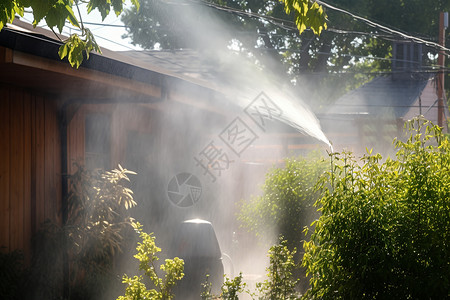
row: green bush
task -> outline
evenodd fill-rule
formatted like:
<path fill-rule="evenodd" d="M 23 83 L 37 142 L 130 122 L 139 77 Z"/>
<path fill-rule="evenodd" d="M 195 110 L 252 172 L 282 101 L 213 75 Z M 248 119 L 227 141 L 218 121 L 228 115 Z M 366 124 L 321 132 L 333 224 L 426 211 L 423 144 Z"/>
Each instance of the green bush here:
<path fill-rule="evenodd" d="M 203 288 L 200 296 L 202 300 L 211 300 L 215 299 L 228 300 L 238 300 L 241 293 L 245 293 L 249 295 L 253 298 L 253 294 L 247 289 L 247 284 L 243 281 L 243 277 L 242 272 L 237 276 L 232 279 L 226 277 L 222 285 L 221 290 L 221 295 L 214 295 L 211 291 L 212 284 L 209 280 L 209 275 L 206 276 L 206 281 L 202 285 Z"/>
<path fill-rule="evenodd" d="M 70 265 L 70 271 L 71 299 L 100 299 L 110 287 L 115 275 L 113 271 L 114 260 L 122 249 L 123 243 L 126 236 L 132 229 L 131 224 L 132 220 L 127 213 L 127 209 L 136 205 L 132 190 L 127 187 L 129 180 L 128 175 L 137 173 L 124 169 L 118 164 L 118 168 L 110 171 L 96 170 L 89 170 L 79 166 L 77 171 L 69 177 L 70 187 L 68 202 L 69 209 L 67 221 L 63 228 L 69 253 Z"/>
<path fill-rule="evenodd" d="M 327 164 L 323 157 L 318 152 L 312 152 L 305 157 L 287 158 L 284 167 L 280 168 L 274 168 L 267 174 L 262 196 L 253 197 L 249 202 L 242 203 L 238 217 L 244 228 L 246 228 L 264 241 L 267 241 L 267 233 L 274 230 L 286 240 L 290 250 L 301 247 L 301 241 L 305 239 L 303 229 L 306 225 L 310 225 L 313 220 L 318 217 L 317 211 L 313 206 L 319 197 L 319 193 L 314 188 L 314 187 L 322 173 L 326 171 Z"/>
<path fill-rule="evenodd" d="M 304 157 L 286 158 L 284 167 L 274 168 L 267 174 L 262 196 L 253 197 L 250 201 L 242 203 L 238 217 L 244 228 L 252 232 L 262 241 L 263 247 L 267 247 L 273 243 L 271 232 L 283 237 L 289 250 L 300 249 L 294 257 L 294 261 L 300 261 L 303 254 L 302 242 L 309 239 L 309 235 L 303 234 L 304 227 L 310 225 L 319 215 L 314 205 L 320 195 L 315 186 L 321 175 L 329 168 L 329 164 L 319 152 L 312 152 Z M 308 281 L 306 277 L 306 271 L 302 268 L 296 268 L 293 274 L 299 279 L 297 288 L 303 293 L 308 287 Z"/>
<path fill-rule="evenodd" d="M 66 223 L 62 225 L 49 221 L 44 222 L 33 240 L 34 251 L 29 274 L 30 279 L 30 298 L 39 299 L 59 299 L 63 293 L 61 286 L 65 285 L 65 296 L 71 299 L 100 299 L 108 292 L 115 277 L 113 268 L 117 254 L 121 251 L 128 232 L 132 230 L 131 219 L 125 210 L 135 205 L 132 191 L 126 186 L 129 180 L 128 175 L 136 173 L 120 167 L 111 171 L 95 170 L 90 170 L 78 165 L 77 171 L 68 177 L 70 185 L 70 190 L 67 198 L 68 208 L 68 214 Z"/>
<path fill-rule="evenodd" d="M 259 299 L 263 300 L 292 299 L 299 299 L 299 295 L 295 288 L 298 281 L 295 277 L 294 271 L 297 267 L 294 261 L 294 257 L 296 250 L 291 251 L 288 249 L 286 240 L 280 239 L 280 243 L 271 247 L 269 251 L 269 264 L 267 278 L 264 282 L 256 284 L 260 295 Z"/>
<path fill-rule="evenodd" d="M 444 138 L 440 129 L 420 117 L 407 123 L 409 136 L 406 142 L 396 141 L 396 158 L 387 158 L 383 163 L 381 155 L 368 153 L 358 161 L 349 153 L 333 154 L 333 171 L 324 176 L 320 184 L 324 196 L 317 202 L 322 214 L 314 224 L 315 228 L 310 241 L 304 244 L 305 254 L 302 262 L 311 278 L 311 287 L 304 298 L 317 299 L 448 299 L 450 295 L 450 142 Z"/>
<path fill-rule="evenodd" d="M 168 300 L 173 298 L 172 289 L 178 281 L 182 279 L 184 275 L 184 261 L 176 257 L 173 259 L 166 259 L 164 264 L 159 267 L 165 273 L 165 277 L 159 277 L 156 271 L 156 263 L 159 259 L 156 254 L 162 250 L 155 245 L 155 238 L 152 234 L 148 234 L 142 231 L 142 226 L 138 223 L 133 223 L 134 228 L 138 232 L 142 242 L 139 242 L 137 248 L 136 246 L 137 253 L 134 257 L 139 260 L 139 270 L 143 271 L 147 278 L 151 280 L 155 288 L 151 289 L 148 289 L 143 281 L 143 276 L 139 276 L 129 277 L 126 275 L 123 276 L 123 282 L 127 285 L 125 293 L 125 296 L 118 297 L 117 300 L 134 300 L 155 299 Z"/>
<path fill-rule="evenodd" d="M 243 281 L 243 277 L 242 273 L 232 279 L 226 277 L 221 289 L 221 295 L 215 295 L 211 293 L 211 285 L 207 274 L 206 282 L 202 284 L 203 288 L 200 299 L 207 300 L 219 299 L 224 300 L 238 300 L 240 294 L 246 294 L 253 299 L 267 300 L 292 299 L 299 299 L 300 295 L 296 290 L 296 285 L 298 281 L 295 277 L 294 270 L 298 267 L 294 261 L 294 256 L 297 250 L 290 251 L 287 246 L 287 241 L 280 237 L 280 242 L 272 246 L 269 250 L 268 254 L 270 259 L 268 268 L 267 279 L 263 282 L 257 282 L 256 287 L 257 291 L 252 292 L 247 288 L 247 284 Z"/>

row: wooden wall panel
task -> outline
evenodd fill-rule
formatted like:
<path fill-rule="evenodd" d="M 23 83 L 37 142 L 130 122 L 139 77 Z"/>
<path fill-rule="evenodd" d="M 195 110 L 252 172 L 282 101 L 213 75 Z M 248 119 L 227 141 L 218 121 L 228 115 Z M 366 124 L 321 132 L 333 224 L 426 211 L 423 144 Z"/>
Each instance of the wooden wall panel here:
<path fill-rule="evenodd" d="M 34 129 L 35 140 L 35 144 L 33 145 L 35 149 L 35 159 L 36 157 L 35 166 L 36 172 L 34 176 L 36 178 L 34 183 L 36 191 L 36 206 L 35 217 L 36 221 L 35 225 L 35 230 L 38 230 L 40 225 L 45 221 L 45 152 L 45 121 L 44 98 L 41 96 L 36 96 L 35 100 L 36 106 L 34 113 L 35 117 Z"/>
<path fill-rule="evenodd" d="M 0 84 L 0 135 L 2 139 L 0 146 L 0 247 L 5 247 L 1 251 L 23 250 L 28 262 L 31 255 L 31 242 L 32 236 L 47 218 L 60 223 L 61 197 L 61 160 L 60 135 L 56 102 L 46 96 L 36 95 L 29 91 Z"/>
<path fill-rule="evenodd" d="M 10 136 L 10 95 L 9 90 L 4 87 L 0 86 L 0 135 L 3 141 L 0 146 L 0 248 L 5 247 L 5 251 L 9 251 L 9 237 L 10 207 L 10 153 L 10 142 L 9 144 Z"/>
<path fill-rule="evenodd" d="M 46 99 L 45 104 L 45 162 L 45 176 L 50 177 L 49 182 L 49 186 L 46 185 L 46 204 L 45 203 L 46 218 L 47 218 L 57 222 L 60 222 L 61 196 L 61 149 L 59 123 L 57 108 L 54 101 L 48 101 L 52 99 Z"/>
<path fill-rule="evenodd" d="M 55 221 L 62 225 L 62 188 L 61 190 L 62 182 L 62 177 L 61 156 L 62 152 L 61 143 L 61 135 L 58 115 L 57 108 L 55 102 L 52 102 L 52 110 L 53 108 L 55 118 L 53 118 L 54 123 L 53 127 L 54 129 L 52 133 L 54 136 L 55 141 L 54 146 L 54 151 L 53 164 L 54 168 L 53 171 L 55 175 L 55 179 L 54 183 L 55 189 L 55 208 L 54 206 L 55 214 Z"/>
<path fill-rule="evenodd" d="M 45 122 L 44 126 L 45 130 L 45 135 L 44 139 L 45 151 L 44 182 L 45 190 L 45 219 L 49 219 L 53 220 L 55 216 L 53 211 L 54 207 L 54 202 L 56 197 L 54 168 L 55 142 L 56 142 L 53 133 L 52 135 L 53 118 L 54 120 L 53 112 L 50 105 L 46 101 L 45 106 Z"/>
<path fill-rule="evenodd" d="M 23 97 L 24 103 L 24 124 L 23 122 L 24 129 L 23 152 L 24 168 L 23 172 L 24 176 L 23 183 L 24 188 L 23 201 L 23 249 L 31 249 L 32 224 L 31 213 L 32 198 L 31 194 L 32 186 L 31 178 L 32 174 L 32 151 L 33 153 L 32 144 L 32 120 L 31 115 L 32 101 L 32 97 L 30 93 L 24 93 Z M 30 257 L 26 254 L 26 260 L 29 261 Z"/>
<path fill-rule="evenodd" d="M 67 157 L 68 155 L 67 164 L 67 170 L 70 175 L 73 171 L 72 166 L 72 158 L 73 158 L 75 154 L 73 149 L 75 144 L 75 141 L 73 133 L 74 129 L 74 119 L 76 116 L 76 112 L 73 112 L 73 116 L 72 114 L 68 114 L 67 118 L 71 118 L 68 120 L 67 131 Z"/>
<path fill-rule="evenodd" d="M 30 234 L 35 234 L 37 229 L 36 224 L 36 194 L 37 194 L 35 181 L 36 183 L 36 112 L 35 114 L 36 108 L 36 97 L 32 97 L 30 100 L 30 119 L 31 123 L 30 127 L 31 153 L 30 157 L 31 161 L 31 166 L 30 173 L 31 171 L 30 179 L 31 183 L 30 206 L 30 211 L 33 213 L 30 213 Z"/>
<path fill-rule="evenodd" d="M 85 145 L 85 110 L 83 107 L 80 109 L 80 113 L 77 116 L 77 120 L 75 128 L 76 129 L 75 138 L 76 145 L 75 146 L 75 151 L 76 155 L 77 156 L 73 157 L 73 162 L 75 162 L 84 163 L 85 159 L 84 153 Z"/>
<path fill-rule="evenodd" d="M 10 156 L 10 174 L 11 178 L 10 187 L 10 207 L 11 211 L 10 216 L 10 249 L 23 249 L 23 233 L 24 221 L 23 217 L 24 205 L 24 132 L 24 117 L 23 113 L 24 109 L 24 104 L 23 93 L 19 90 L 14 90 L 12 94 L 12 100 L 10 108 L 10 135 L 10 147 L 11 151 Z"/>
<path fill-rule="evenodd" d="M 75 163 L 84 163 L 84 133 L 85 127 L 84 118 L 85 120 L 84 111 L 85 111 L 84 107 L 77 107 L 76 112 L 72 115 L 68 125 L 68 146 L 67 144 L 68 152 L 68 164 L 67 168 L 69 174 L 73 174 L 76 170 Z"/>

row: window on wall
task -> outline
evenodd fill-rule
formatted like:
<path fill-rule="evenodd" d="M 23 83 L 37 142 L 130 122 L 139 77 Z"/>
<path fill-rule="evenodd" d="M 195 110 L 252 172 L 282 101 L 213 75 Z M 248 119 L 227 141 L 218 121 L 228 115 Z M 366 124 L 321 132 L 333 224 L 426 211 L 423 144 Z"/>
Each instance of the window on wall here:
<path fill-rule="evenodd" d="M 111 121 L 109 115 L 101 113 L 88 113 L 85 118 L 85 159 L 86 167 L 91 168 L 95 168 L 110 169 L 110 164 L 111 134 L 110 125 Z"/>

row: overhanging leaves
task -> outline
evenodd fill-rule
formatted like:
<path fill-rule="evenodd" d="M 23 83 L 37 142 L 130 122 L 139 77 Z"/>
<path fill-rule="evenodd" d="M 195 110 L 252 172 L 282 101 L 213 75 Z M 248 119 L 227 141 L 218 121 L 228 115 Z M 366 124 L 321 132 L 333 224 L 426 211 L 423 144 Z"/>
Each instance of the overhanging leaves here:
<path fill-rule="evenodd" d="M 281 0 L 284 4 L 286 13 L 289 14 L 293 13 L 295 17 L 295 22 L 300 33 L 300 34 L 309 27 L 315 34 L 320 35 L 323 29 L 327 29 L 327 23 L 326 25 L 327 17 L 322 6 L 315 2 L 311 2 L 308 0 Z"/>
<path fill-rule="evenodd" d="M 72 34 L 59 49 L 59 55 L 61 59 L 67 57 L 71 66 L 79 68 L 84 59 L 84 52 L 89 59 L 89 52 L 94 51 L 101 53 L 100 49 L 93 35 L 83 24 L 80 15 L 78 19 L 74 13 L 73 7 L 78 5 L 81 1 L 67 0 L 11 0 L 0 2 L 0 30 L 4 27 L 6 23 L 12 23 L 16 14 L 23 16 L 25 9 L 31 9 L 33 16 L 33 26 L 37 26 L 41 21 L 45 20 L 47 26 L 53 30 L 56 27 L 61 34 L 66 24 L 66 20 L 79 29 L 81 34 Z M 103 21 L 112 9 L 117 16 L 122 12 L 124 0 L 91 0 L 87 2 L 87 12 L 89 13 L 96 8 L 100 12 Z M 140 8 L 138 0 L 131 0 L 131 2 L 136 8 Z"/>

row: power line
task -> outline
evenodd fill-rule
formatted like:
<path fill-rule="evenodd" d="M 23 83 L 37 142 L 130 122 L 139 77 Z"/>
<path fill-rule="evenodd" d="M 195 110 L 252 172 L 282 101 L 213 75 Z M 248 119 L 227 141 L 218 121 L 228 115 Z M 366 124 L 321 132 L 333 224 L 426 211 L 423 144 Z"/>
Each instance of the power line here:
<path fill-rule="evenodd" d="M 93 33 L 94 37 L 102 39 L 106 41 L 117 45 L 131 50 L 136 50 L 136 48 L 131 47 L 122 43 L 103 37 L 97 34 L 94 34 Z M 81 31 L 79 28 L 73 27 L 66 25 L 67 29 L 77 31 Z M 84 24 L 93 25 L 97 24 L 96 23 L 84 22 Z M 119 25 L 117 26 L 122 26 L 120 25 Z M 115 25 L 114 27 L 116 27 Z M 69 33 L 70 35 L 70 32 Z"/>
<path fill-rule="evenodd" d="M 98 26 L 103 27 L 116 27 L 123 28 L 127 28 L 129 27 L 125 25 L 109 24 L 99 23 L 91 22 L 87 22 L 83 21 L 83 24 L 90 25 Z M 69 22 L 65 21 L 67 22 L 65 23 L 71 23 Z"/>
<path fill-rule="evenodd" d="M 325 75 L 330 76 L 352 76 L 357 74 L 360 75 L 374 76 L 381 75 L 385 75 L 406 74 L 410 74 L 412 78 L 414 78 L 419 75 L 435 75 L 438 71 L 425 70 L 409 71 L 399 71 L 383 70 L 378 71 L 338 71 L 340 72 L 334 71 L 325 71 L 313 72 L 315 71 L 309 72 L 305 71 L 301 74 L 295 74 L 298 76 L 321 76 Z M 443 70 L 444 74 L 450 74 L 450 69 Z"/>
<path fill-rule="evenodd" d="M 362 17 L 348 11 L 338 8 L 319 0 L 315 0 L 317 3 L 329 8 L 348 15 L 355 19 L 362 21 L 374 28 L 376 28 L 388 33 L 393 37 L 397 36 L 427 45 L 428 46 L 447 52 L 446 55 L 450 56 L 450 49 L 443 46 L 437 43 L 420 38 L 412 35 L 406 34 Z M 188 1 L 194 4 L 201 4 L 218 10 L 249 17 L 264 19 L 269 21 L 275 25 L 287 30 L 298 30 L 294 22 L 257 13 L 233 8 L 228 6 L 211 3 L 204 0 L 199 0 L 199 2 L 192 0 Z M 338 30 L 340 29 L 333 29 L 332 32 L 339 33 L 351 33 L 357 34 L 357 32 Z M 371 35 L 383 37 L 375 33 L 365 33 L 365 35 Z"/>
<path fill-rule="evenodd" d="M 443 50 L 448 53 L 450 49 L 442 46 L 437 43 L 403 33 L 398 30 L 395 30 L 370 20 L 359 16 L 343 9 L 335 7 L 329 4 L 319 0 L 315 1 L 326 7 L 351 16 L 353 18 L 364 22 L 374 28 L 378 28 L 390 35 L 376 33 L 344 30 L 335 28 L 329 28 L 326 30 L 334 33 L 343 34 L 366 35 L 372 37 L 377 37 L 385 39 L 393 38 L 396 36 L 422 43 L 429 46 Z M 249 17 L 264 19 L 269 21 L 275 25 L 289 31 L 293 30 L 298 31 L 297 27 L 294 22 L 287 20 L 264 15 L 252 12 L 233 8 L 228 6 L 215 4 L 204 0 L 195 1 L 191 0 L 187 1 L 193 4 L 201 4 L 218 10 Z M 84 22 L 85 24 L 106 27 L 110 27 L 129 28 L 125 25 L 108 24 L 89 22 Z M 168 4 L 178 4 L 176 3 L 172 3 L 168 2 Z"/>
<path fill-rule="evenodd" d="M 357 31 L 346 30 L 330 27 L 328 27 L 326 31 L 342 34 L 364 35 L 365 35 L 373 37 L 378 37 L 385 38 L 396 37 L 393 35 L 388 35 L 384 34 L 367 32 Z M 122 24 L 123 25 L 111 24 L 107 24 L 95 22 L 83 22 L 84 24 L 102 27 L 110 27 L 125 28 L 129 28 L 129 26 Z M 274 25 L 287 27 L 286 28 L 282 28 L 290 31 L 298 31 L 297 27 L 277 24 L 274 23 Z M 70 24 L 70 22 L 66 21 L 67 24 Z M 290 22 L 285 20 L 282 22 Z M 244 33 L 240 30 L 240 34 Z M 277 35 L 272 35 L 275 36 Z"/>
<path fill-rule="evenodd" d="M 319 4 L 331 9 L 348 15 L 355 19 L 362 21 L 370 26 L 374 28 L 378 28 L 385 32 L 397 35 L 403 38 L 411 40 L 422 43 L 428 46 L 432 46 L 439 49 L 449 53 L 446 54 L 450 57 L 450 49 L 443 46 L 437 43 L 429 41 L 407 34 L 401 32 L 382 25 L 365 18 L 359 16 L 343 9 L 338 8 L 320 0 L 314 0 Z"/>
<path fill-rule="evenodd" d="M 450 50 L 435 43 L 414 37 L 389 28 L 339 8 L 330 5 L 322 1 L 316 1 L 326 7 L 327 7 L 349 15 L 356 19 L 366 22 L 373 27 L 380 28 L 390 35 L 375 33 L 371 33 L 356 31 L 350 31 L 333 28 L 329 28 L 328 31 L 329 31 L 341 34 L 345 34 L 366 35 L 383 38 L 385 39 L 397 35 L 424 43 L 428 45 L 436 45 L 444 49 Z M 287 30 L 294 30 L 298 33 L 298 30 L 294 22 L 289 21 L 282 19 L 251 12 L 245 11 L 200 0 L 200 2 L 189 0 L 189 2 L 196 4 L 202 4 L 212 8 L 236 14 L 257 18 L 262 18 L 268 20 L 275 25 L 283 28 Z M 358 58 L 392 61 L 392 58 L 359 55 L 347 54 L 340 54 L 340 56 Z M 109 24 L 89 22 L 84 22 L 85 24 L 106 27 L 115 27 L 126 28 L 129 26 L 123 25 Z M 274 51 L 304 52 L 306 50 L 286 49 L 261 49 L 259 50 Z M 94 35 L 109 42 L 134 50 L 134 48 L 125 45 L 101 36 Z M 317 54 L 328 55 L 333 55 L 332 53 L 324 52 L 317 52 Z M 70 29 L 75 30 L 79 29 L 67 26 Z M 400 60 L 403 62 L 410 62 L 405 60 Z M 284 23 L 294 24 L 293 26 Z M 424 66 L 427 67 L 434 67 L 432 66 Z"/>

